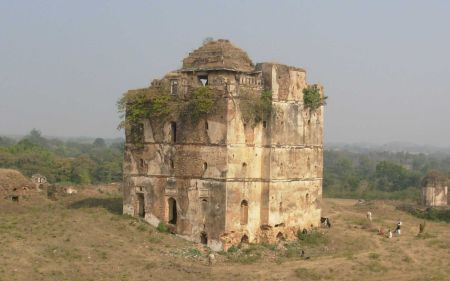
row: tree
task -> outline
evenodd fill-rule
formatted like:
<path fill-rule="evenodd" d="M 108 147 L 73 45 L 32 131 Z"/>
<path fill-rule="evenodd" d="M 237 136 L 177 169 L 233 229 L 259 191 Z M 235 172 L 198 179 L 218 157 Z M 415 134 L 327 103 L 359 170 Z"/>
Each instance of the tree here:
<path fill-rule="evenodd" d="M 4 137 L 0 137 L 0 146 L 9 146 L 14 144 L 14 140 L 10 138 Z"/>
<path fill-rule="evenodd" d="M 88 184 L 92 183 L 92 177 L 91 172 L 95 167 L 96 165 L 94 161 L 87 155 L 81 155 L 81 156 L 75 159 L 73 163 L 72 170 L 72 175 L 71 180 L 76 183 L 84 184 Z"/>
<path fill-rule="evenodd" d="M 34 144 L 45 147 L 48 143 L 48 141 L 46 138 L 42 137 L 42 135 L 40 131 L 36 129 L 32 129 L 28 135 L 23 138 L 26 139 L 33 143 Z"/>
<path fill-rule="evenodd" d="M 104 139 L 102 138 L 96 138 L 93 143 L 93 146 L 101 148 L 105 148 L 106 147 L 106 143 Z"/>
<path fill-rule="evenodd" d="M 305 108 L 310 108 L 308 109 L 314 110 L 321 106 L 326 104 L 326 100 L 327 98 L 326 96 L 322 96 L 319 87 L 316 85 L 311 85 L 303 89 L 303 96 L 304 104 Z"/>

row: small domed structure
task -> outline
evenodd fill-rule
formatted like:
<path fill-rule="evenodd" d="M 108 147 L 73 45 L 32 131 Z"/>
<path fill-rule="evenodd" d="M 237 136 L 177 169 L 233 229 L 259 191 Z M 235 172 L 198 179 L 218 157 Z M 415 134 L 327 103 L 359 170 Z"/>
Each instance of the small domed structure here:
<path fill-rule="evenodd" d="M 426 206 L 447 206 L 448 187 L 447 186 L 448 178 L 445 174 L 435 171 L 431 171 L 426 175 L 422 181 L 422 204 Z"/>

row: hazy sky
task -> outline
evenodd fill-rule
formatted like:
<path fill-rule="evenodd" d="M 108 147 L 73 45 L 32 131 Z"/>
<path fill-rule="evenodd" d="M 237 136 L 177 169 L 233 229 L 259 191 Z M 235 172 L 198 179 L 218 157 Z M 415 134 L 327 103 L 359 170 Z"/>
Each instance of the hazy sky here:
<path fill-rule="evenodd" d="M 322 82 L 329 97 L 325 118 L 325 141 L 370 142 L 406 141 L 450 146 L 450 1 L 219 1 L 91 1 L 0 0 L 0 134 L 24 134 L 33 128 L 39 128 L 45 135 L 109 137 L 120 136 L 124 133 L 116 130 L 118 119 L 115 103 L 127 89 L 148 86 L 151 80 L 180 67 L 182 59 L 207 37 L 230 39 L 236 45 L 246 50 L 254 62 L 275 61 L 305 68 L 310 83 Z"/>

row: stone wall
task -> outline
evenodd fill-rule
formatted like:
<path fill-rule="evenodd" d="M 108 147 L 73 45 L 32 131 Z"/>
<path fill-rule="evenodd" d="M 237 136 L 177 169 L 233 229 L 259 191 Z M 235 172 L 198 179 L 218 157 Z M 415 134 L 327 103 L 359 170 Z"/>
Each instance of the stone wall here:
<path fill-rule="evenodd" d="M 197 49 L 191 59 L 185 59 L 185 68 L 168 74 L 162 80 L 153 80 L 151 88 L 166 87 L 180 99 L 189 99 L 192 91 L 207 80 L 207 85 L 220 99 L 222 103 L 214 112 L 196 123 L 180 115 L 174 115 L 162 120 L 142 120 L 144 146 L 137 146 L 127 138 L 124 160 L 124 213 L 140 216 L 155 226 L 162 222 L 168 224 L 172 232 L 193 241 L 204 242 L 216 251 L 242 242 L 275 242 L 279 239 L 294 239 L 298 230 L 308 229 L 319 226 L 321 211 L 319 204 L 322 194 L 323 146 L 323 107 L 311 111 L 303 106 L 303 89 L 307 86 L 305 70 L 273 63 L 258 64 L 252 71 L 253 64 L 245 60 L 242 65 L 236 64 L 240 58 L 247 58 L 240 49 L 231 49 L 228 40 Z M 273 116 L 256 124 L 247 124 L 243 117 L 241 97 L 245 94 L 259 97 L 264 89 L 272 92 Z M 175 204 L 176 208 L 176 223 L 172 222 Z M 230 48 L 222 58 L 216 55 Z M 176 142 L 173 135 L 173 125 L 176 124 Z M 202 54 L 208 56 L 202 61 Z"/>
<path fill-rule="evenodd" d="M 429 187 L 423 187 L 422 190 L 422 204 L 426 206 L 445 206 L 447 205 L 448 195 L 448 188 L 447 186 L 443 186 L 433 187 L 427 186 Z"/>
<path fill-rule="evenodd" d="M 322 108 L 312 111 L 303 108 L 303 90 L 306 85 L 305 72 L 300 69 L 274 64 L 260 64 L 256 67 L 261 70 L 265 89 L 272 90 L 274 114 L 271 119 L 252 127 L 242 121 L 239 100 L 228 103 L 229 118 L 227 139 L 228 151 L 226 233 L 221 237 L 225 247 L 238 243 L 244 238 L 252 242 L 275 242 L 281 235 L 283 239 L 294 239 L 298 230 L 319 226 L 321 211 L 319 205 L 322 196 L 323 150 L 322 136 L 323 121 Z M 248 203 L 248 224 L 241 224 L 240 211 L 243 200 Z"/>

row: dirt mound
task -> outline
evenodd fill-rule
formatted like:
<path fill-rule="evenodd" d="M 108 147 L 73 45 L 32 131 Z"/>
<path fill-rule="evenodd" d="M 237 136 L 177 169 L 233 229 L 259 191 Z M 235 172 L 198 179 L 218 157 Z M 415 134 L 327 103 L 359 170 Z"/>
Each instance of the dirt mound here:
<path fill-rule="evenodd" d="M 0 169 L 0 194 L 19 193 L 27 190 L 34 189 L 32 182 L 26 177 L 16 170 L 10 169 Z"/>

